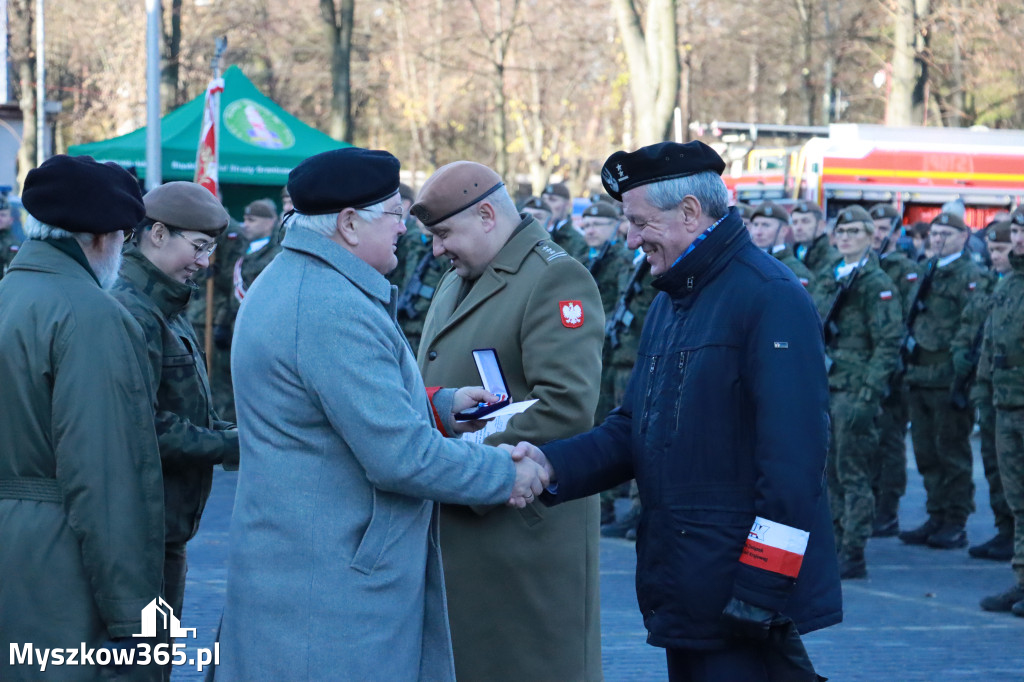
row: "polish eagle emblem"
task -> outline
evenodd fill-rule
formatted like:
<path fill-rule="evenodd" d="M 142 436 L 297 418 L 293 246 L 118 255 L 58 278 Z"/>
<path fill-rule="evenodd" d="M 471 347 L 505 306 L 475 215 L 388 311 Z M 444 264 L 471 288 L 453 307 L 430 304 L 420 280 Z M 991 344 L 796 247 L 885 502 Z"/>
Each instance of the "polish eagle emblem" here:
<path fill-rule="evenodd" d="M 584 314 L 581 301 L 560 301 L 559 305 L 562 324 L 568 328 L 577 328 L 583 325 Z"/>

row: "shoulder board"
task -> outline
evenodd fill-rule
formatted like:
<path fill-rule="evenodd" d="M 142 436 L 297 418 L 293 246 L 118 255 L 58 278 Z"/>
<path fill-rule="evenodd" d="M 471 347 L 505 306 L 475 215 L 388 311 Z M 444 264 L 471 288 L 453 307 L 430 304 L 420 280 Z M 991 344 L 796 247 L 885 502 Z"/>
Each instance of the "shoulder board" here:
<path fill-rule="evenodd" d="M 540 240 L 533 249 L 548 263 L 560 258 L 569 256 L 566 252 L 549 240 Z"/>

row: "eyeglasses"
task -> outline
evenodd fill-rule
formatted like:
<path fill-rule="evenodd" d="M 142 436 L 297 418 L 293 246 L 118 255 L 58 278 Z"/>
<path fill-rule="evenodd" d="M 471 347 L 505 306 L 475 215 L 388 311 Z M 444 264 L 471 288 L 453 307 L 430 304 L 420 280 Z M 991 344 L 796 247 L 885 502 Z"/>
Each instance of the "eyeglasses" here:
<path fill-rule="evenodd" d="M 135 228 L 129 228 L 122 230 L 124 239 L 124 243 L 126 244 L 132 241 L 135 235 Z"/>
<path fill-rule="evenodd" d="M 203 243 L 194 241 L 186 237 L 179 231 L 171 229 L 170 231 L 172 235 L 180 237 L 192 245 L 195 251 L 195 258 L 197 259 L 203 256 L 210 256 L 217 248 L 217 243 L 215 242 Z"/>
<path fill-rule="evenodd" d="M 866 231 L 862 228 L 843 228 L 835 228 L 833 232 L 834 232 L 835 236 L 840 237 L 844 236 L 855 237 Z"/>
<path fill-rule="evenodd" d="M 398 211 L 383 211 L 384 214 L 389 215 L 395 216 L 396 222 L 401 222 L 404 217 L 404 212 L 400 210 Z"/>

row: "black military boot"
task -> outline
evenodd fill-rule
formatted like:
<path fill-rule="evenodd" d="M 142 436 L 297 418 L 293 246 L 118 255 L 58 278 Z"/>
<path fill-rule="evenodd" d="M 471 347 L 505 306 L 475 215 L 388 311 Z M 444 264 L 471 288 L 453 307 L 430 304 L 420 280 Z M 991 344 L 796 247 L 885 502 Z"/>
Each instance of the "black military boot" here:
<path fill-rule="evenodd" d="M 990 596 L 981 600 L 980 605 L 983 610 L 994 612 L 1010 612 L 1018 605 L 1024 602 L 1024 585 L 1016 584 L 1004 593 Z M 1022 606 L 1020 610 L 1024 610 Z"/>
<path fill-rule="evenodd" d="M 872 537 L 894 537 L 900 534 L 899 524 L 899 520 L 897 516 L 883 517 L 885 518 L 876 517 L 873 527 Z"/>
<path fill-rule="evenodd" d="M 1009 561 L 1013 556 L 1013 533 L 1000 531 L 997 535 L 984 543 L 970 547 L 968 551 L 969 555 L 975 558 L 987 559 L 999 561 Z"/>
<path fill-rule="evenodd" d="M 940 529 L 943 525 L 940 519 L 933 517 L 929 517 L 925 523 L 918 527 L 912 530 L 901 532 L 898 537 L 902 542 L 912 545 L 925 545 L 930 537 Z"/>
<path fill-rule="evenodd" d="M 849 579 L 861 579 L 867 577 L 866 561 L 863 548 L 851 548 L 843 551 L 840 556 L 839 561 L 839 566 L 840 578 L 844 580 Z"/>
<path fill-rule="evenodd" d="M 947 522 L 942 525 L 940 529 L 927 538 L 927 546 L 938 549 L 957 549 L 967 547 L 968 541 L 964 523 Z"/>

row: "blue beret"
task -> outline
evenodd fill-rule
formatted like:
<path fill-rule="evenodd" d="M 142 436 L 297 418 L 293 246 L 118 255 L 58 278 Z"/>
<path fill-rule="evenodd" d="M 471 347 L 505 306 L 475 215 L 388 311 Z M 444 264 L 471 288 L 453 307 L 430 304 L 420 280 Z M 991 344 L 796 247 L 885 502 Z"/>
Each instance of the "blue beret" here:
<path fill-rule="evenodd" d="M 694 141 L 687 143 L 665 142 L 644 147 L 633 152 L 618 151 L 611 155 L 604 164 L 601 173 L 602 182 L 609 195 L 618 201 L 622 201 L 622 193 L 639 186 L 665 180 L 689 176 L 706 171 L 713 171 L 721 176 L 726 165 L 721 157 L 709 146 L 699 141 Z"/>
<path fill-rule="evenodd" d="M 400 161 L 387 151 L 349 147 L 320 153 L 304 160 L 289 173 L 287 188 L 295 210 L 307 215 L 319 215 L 339 212 L 346 208 L 364 208 L 381 202 L 399 191 L 400 181 L 399 177 Z"/>
<path fill-rule="evenodd" d="M 99 163 L 89 156 L 72 157 L 65 155 L 57 155 L 50 158 L 27 174 L 22 193 L 22 203 L 29 213 L 42 223 L 74 233 L 106 234 L 119 230 L 132 230 L 146 215 L 141 189 L 135 177 L 113 162 Z"/>

